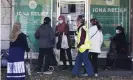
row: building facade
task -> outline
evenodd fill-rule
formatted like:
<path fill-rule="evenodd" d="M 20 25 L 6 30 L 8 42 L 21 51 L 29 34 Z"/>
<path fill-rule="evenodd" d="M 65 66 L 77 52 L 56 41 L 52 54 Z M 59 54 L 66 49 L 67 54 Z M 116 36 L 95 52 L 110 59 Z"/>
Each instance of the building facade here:
<path fill-rule="evenodd" d="M 97 18 L 100 23 L 102 26 L 102 28 L 104 36 L 104 42 L 102 46 L 102 54 L 98 57 L 105 58 L 106 58 L 106 54 L 108 50 L 110 41 L 109 42 L 109 38 L 115 35 L 115 28 L 120 25 L 124 27 L 127 39 L 127 40 L 130 44 L 129 45 L 130 48 L 129 53 L 132 53 L 133 51 L 133 36 L 132 38 L 133 30 L 133 22 L 132 24 L 133 18 L 133 10 L 132 12 L 133 6 L 133 1 L 131 0 L 10 0 L 13 2 L 9 2 L 6 0 L 1 0 L 2 6 L 2 25 L 1 27 L 3 36 L 2 34 L 2 48 L 3 48 L 7 49 L 9 46 L 9 37 L 12 26 L 14 22 L 18 22 L 19 21 L 22 25 L 22 32 L 23 32 L 29 36 L 30 41 L 33 46 L 35 46 L 35 50 L 38 51 L 38 45 L 37 41 L 34 37 L 34 33 L 39 26 L 43 21 L 44 17 L 48 16 L 49 17 L 52 19 L 51 24 L 53 28 L 54 29 L 55 29 L 57 22 L 58 16 L 60 15 L 64 15 L 69 25 L 70 29 L 70 30 L 72 33 L 76 30 L 75 21 L 77 16 L 81 14 L 85 15 L 86 23 L 87 24 L 89 28 L 89 20 L 92 18 Z M 73 33 L 72 35 L 72 40 L 73 38 Z"/>

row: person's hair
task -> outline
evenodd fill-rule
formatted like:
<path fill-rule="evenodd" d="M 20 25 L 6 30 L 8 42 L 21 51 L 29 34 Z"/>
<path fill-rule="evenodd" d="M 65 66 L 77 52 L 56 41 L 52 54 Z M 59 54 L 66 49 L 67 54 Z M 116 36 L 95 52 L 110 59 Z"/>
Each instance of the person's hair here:
<path fill-rule="evenodd" d="M 77 22 L 78 20 L 81 24 L 81 26 L 85 25 L 85 19 L 83 15 L 79 15 L 77 19 Z"/>
<path fill-rule="evenodd" d="M 96 23 L 98 30 L 102 30 L 101 25 L 99 23 L 98 21 L 97 24 Z"/>
<path fill-rule="evenodd" d="M 47 24 L 49 24 L 51 20 L 49 17 L 45 17 L 44 20 L 44 25 Z"/>
<path fill-rule="evenodd" d="M 96 25 L 99 31 L 100 30 L 102 29 L 101 26 L 96 18 L 92 18 L 90 21 L 92 22 L 92 25 Z"/>
<path fill-rule="evenodd" d="M 10 39 L 11 41 L 15 41 L 20 33 L 21 31 L 20 32 L 21 28 L 21 23 L 17 22 L 15 23 L 14 23 L 12 31 L 10 35 Z"/>

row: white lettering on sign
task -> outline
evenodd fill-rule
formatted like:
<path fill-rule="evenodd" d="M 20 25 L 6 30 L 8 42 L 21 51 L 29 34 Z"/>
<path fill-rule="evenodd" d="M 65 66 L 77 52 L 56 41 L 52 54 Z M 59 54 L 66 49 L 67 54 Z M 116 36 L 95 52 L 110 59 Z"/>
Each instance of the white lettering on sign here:
<path fill-rule="evenodd" d="M 126 12 L 127 10 L 127 8 L 93 8 L 93 12 Z"/>
<path fill-rule="evenodd" d="M 106 8 L 93 8 L 93 12 L 106 12 Z"/>
<path fill-rule="evenodd" d="M 29 12 L 16 12 L 18 13 L 16 14 L 21 16 L 22 15 L 29 16 L 30 15 Z"/>
<path fill-rule="evenodd" d="M 108 12 L 126 12 L 128 10 L 125 8 L 108 8 Z"/>
<path fill-rule="evenodd" d="M 23 16 L 21 15 L 28 16 L 47 16 L 49 12 L 17 12 L 16 15 L 19 16 Z"/>
<path fill-rule="evenodd" d="M 31 12 L 31 16 L 40 16 L 40 13 L 38 12 Z"/>

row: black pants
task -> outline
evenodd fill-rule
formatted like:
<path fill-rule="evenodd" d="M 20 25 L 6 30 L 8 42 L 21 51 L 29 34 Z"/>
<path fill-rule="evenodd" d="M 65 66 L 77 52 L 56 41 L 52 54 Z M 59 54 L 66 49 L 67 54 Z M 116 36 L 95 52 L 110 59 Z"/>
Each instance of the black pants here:
<path fill-rule="evenodd" d="M 100 53 L 89 52 L 89 55 L 88 56 L 93 68 L 94 73 L 98 73 L 98 54 Z M 86 74 L 86 70 L 84 68 L 84 70 Z"/>
<path fill-rule="evenodd" d="M 66 52 L 67 54 L 69 63 L 72 67 L 72 62 L 71 49 L 69 48 L 67 49 L 60 49 L 60 60 L 63 61 L 63 64 L 66 68 Z"/>
<path fill-rule="evenodd" d="M 43 64 L 44 54 L 45 56 L 45 62 L 44 69 L 42 70 L 47 71 L 48 71 L 50 65 L 51 59 L 50 61 L 51 57 L 52 53 L 53 55 L 53 49 L 51 48 L 40 48 L 39 51 L 38 63 L 38 67 L 41 69 Z"/>
<path fill-rule="evenodd" d="M 113 68 L 114 67 L 114 63 L 115 59 L 109 59 L 107 56 L 106 62 L 106 66 L 109 67 Z"/>
<path fill-rule="evenodd" d="M 98 55 L 99 53 L 90 52 L 89 55 L 89 59 L 93 67 L 94 73 L 98 73 Z"/>

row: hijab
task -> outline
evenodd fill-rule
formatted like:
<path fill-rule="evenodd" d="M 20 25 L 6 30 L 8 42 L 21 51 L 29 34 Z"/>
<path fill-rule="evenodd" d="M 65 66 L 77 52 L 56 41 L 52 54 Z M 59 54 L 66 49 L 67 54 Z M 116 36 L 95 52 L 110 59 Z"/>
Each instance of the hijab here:
<path fill-rule="evenodd" d="M 65 32 L 66 23 L 65 22 L 65 17 L 61 15 L 61 16 L 58 17 L 59 22 L 61 22 L 63 23 L 59 23 L 57 26 L 57 32 Z M 60 21 L 61 20 L 63 21 Z"/>
<path fill-rule="evenodd" d="M 21 31 L 21 24 L 18 22 L 16 22 L 13 26 L 13 27 L 10 37 L 10 41 L 12 42 L 17 41 L 15 40 L 19 37 L 17 36 L 21 33 L 20 29 Z"/>

